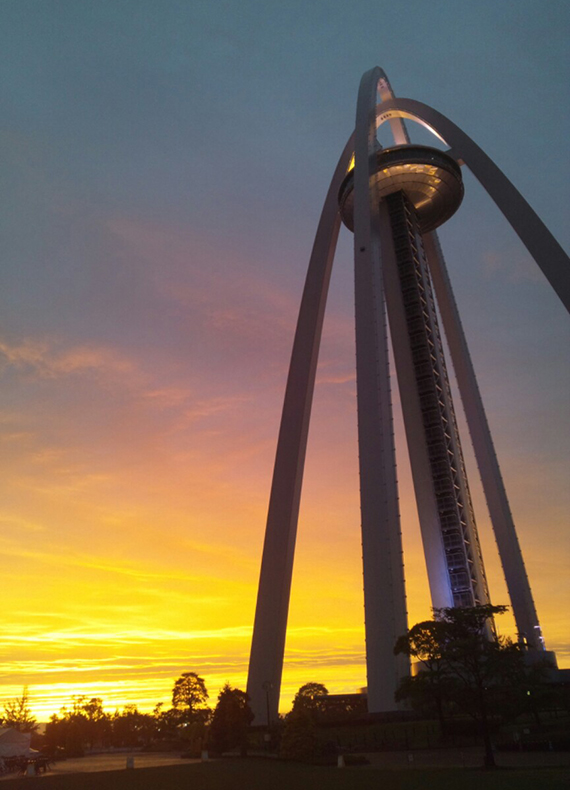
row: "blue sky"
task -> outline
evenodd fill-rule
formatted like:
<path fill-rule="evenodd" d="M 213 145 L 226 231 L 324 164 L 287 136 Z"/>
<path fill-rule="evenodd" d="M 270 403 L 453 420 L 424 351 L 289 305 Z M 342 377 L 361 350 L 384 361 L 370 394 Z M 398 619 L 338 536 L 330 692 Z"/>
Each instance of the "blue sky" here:
<path fill-rule="evenodd" d="M 569 250 L 568 9 L 563 2 L 196 2 L 4 0 L 0 13 L 2 244 L 0 347 L 0 413 L 4 444 L 0 535 L 11 601 L 0 656 L 0 698 L 16 693 L 26 681 L 46 712 L 83 687 L 119 702 L 138 699 L 152 707 L 180 671 L 199 669 L 214 687 L 228 679 L 243 686 L 277 427 L 298 304 L 317 221 L 330 177 L 353 124 L 359 77 L 375 64 L 385 69 L 397 94 L 429 103 L 461 126 L 501 167 L 565 247 Z M 569 318 L 520 243 L 474 179 L 466 174 L 466 202 L 440 233 L 490 419 L 548 645 L 569 661 L 567 577 Z M 353 298 L 349 234 L 342 234 L 333 278 L 310 441 L 293 595 L 284 698 L 307 680 L 321 680 L 341 691 L 364 685 L 354 389 Z M 411 621 L 430 612 L 405 452 L 400 446 L 403 511 Z M 480 491 L 474 490 L 493 599 L 504 603 L 505 591 Z"/>

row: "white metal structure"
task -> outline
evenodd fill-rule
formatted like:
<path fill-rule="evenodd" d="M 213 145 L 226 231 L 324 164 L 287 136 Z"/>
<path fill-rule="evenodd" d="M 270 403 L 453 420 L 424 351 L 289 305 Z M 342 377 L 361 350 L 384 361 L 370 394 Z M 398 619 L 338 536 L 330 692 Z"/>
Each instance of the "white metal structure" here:
<path fill-rule="evenodd" d="M 277 718 L 294 552 L 309 421 L 327 292 L 341 219 L 354 231 L 358 431 L 360 468 L 368 698 L 369 712 L 395 710 L 394 691 L 409 669 L 406 658 L 392 654 L 396 638 L 407 631 L 407 621 L 389 371 L 387 319 L 390 327 L 433 606 L 467 606 L 488 601 L 488 593 L 442 348 L 436 308 L 437 301 L 448 342 L 520 637 L 532 651 L 545 648 L 500 470 L 435 227 L 457 209 L 463 193 L 458 165 L 467 165 L 489 193 L 535 259 L 563 303 L 570 311 L 570 261 L 548 230 L 511 183 L 475 143 L 451 121 L 428 106 L 409 99 L 396 99 L 384 72 L 377 67 L 363 75 L 358 96 L 355 131 L 341 155 L 325 201 L 312 252 L 296 330 L 279 435 L 270 500 L 249 669 L 248 690 L 256 724 L 269 724 Z M 420 122 L 451 147 L 446 153 L 411 144 L 403 122 L 405 118 Z M 377 128 L 388 120 L 396 146 L 382 151 L 377 141 Z"/>

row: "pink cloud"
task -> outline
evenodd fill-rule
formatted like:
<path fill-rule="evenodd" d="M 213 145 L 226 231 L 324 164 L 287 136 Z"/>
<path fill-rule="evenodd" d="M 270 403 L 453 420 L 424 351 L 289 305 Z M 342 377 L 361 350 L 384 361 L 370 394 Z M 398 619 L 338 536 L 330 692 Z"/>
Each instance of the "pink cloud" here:
<path fill-rule="evenodd" d="M 4 361 L 4 365 L 33 374 L 41 378 L 54 378 L 78 373 L 97 372 L 132 374 L 135 368 L 134 363 L 110 347 L 91 345 L 81 345 L 65 348 L 62 340 L 49 337 L 47 338 L 26 338 L 19 342 L 11 343 L 5 340 L 0 340 L 0 354 Z"/>

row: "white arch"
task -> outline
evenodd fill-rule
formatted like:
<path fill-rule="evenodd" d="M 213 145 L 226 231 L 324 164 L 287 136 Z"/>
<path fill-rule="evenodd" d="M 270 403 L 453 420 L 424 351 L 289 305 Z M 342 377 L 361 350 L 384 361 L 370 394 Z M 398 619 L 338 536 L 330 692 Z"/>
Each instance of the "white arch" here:
<path fill-rule="evenodd" d="M 454 157 L 467 165 L 497 205 L 530 253 L 566 308 L 570 313 L 570 259 L 542 221 L 515 187 L 490 158 L 475 142 L 447 117 L 425 104 L 414 100 L 398 98 L 389 100 L 380 105 L 378 116 L 381 123 L 398 118 L 412 119 L 422 124 L 450 146 Z"/>
<path fill-rule="evenodd" d="M 268 724 L 277 721 L 294 553 L 308 432 L 322 328 L 330 278 L 340 225 L 337 195 L 352 155 L 354 140 L 353 134 L 340 157 L 325 200 L 314 242 L 301 303 L 289 369 L 276 454 L 265 536 L 251 650 L 247 689 L 256 724 Z"/>
<path fill-rule="evenodd" d="M 440 140 L 443 144 L 448 144 L 434 127 L 422 119 L 409 112 L 389 110 L 385 109 L 387 103 L 393 101 L 398 101 L 394 95 L 377 106 L 377 110 L 376 123 L 378 128 L 388 121 L 392 128 L 396 119 L 406 119 L 414 121 L 418 123 Z M 395 139 L 396 145 L 400 143 Z M 409 136 L 407 141 L 409 143 Z"/>

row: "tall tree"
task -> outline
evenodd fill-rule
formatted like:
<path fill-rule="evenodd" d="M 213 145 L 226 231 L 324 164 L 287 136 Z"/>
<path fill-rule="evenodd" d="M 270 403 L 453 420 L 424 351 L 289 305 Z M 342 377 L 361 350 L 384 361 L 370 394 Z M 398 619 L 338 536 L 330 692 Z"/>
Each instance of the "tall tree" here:
<path fill-rule="evenodd" d="M 178 711 L 181 717 L 184 722 L 190 722 L 198 719 L 205 720 L 209 717 L 210 711 L 206 704 L 209 696 L 206 687 L 204 679 L 194 672 L 185 672 L 176 680 L 173 688 L 172 699 L 173 708 Z"/>
<path fill-rule="evenodd" d="M 435 619 L 418 624 L 397 640 L 395 650 L 417 658 L 423 669 L 414 678 L 404 680 L 397 693 L 400 697 L 421 698 L 422 694 L 431 695 L 438 706 L 438 711 L 442 717 L 444 701 L 469 715 L 478 723 L 485 750 L 485 766 L 495 767 L 490 728 L 492 701 L 497 695 L 497 689 L 504 687 L 510 677 L 524 677 L 522 647 L 496 635 L 492 625 L 494 616 L 504 613 L 508 607 L 488 604 L 474 607 L 434 609 Z"/>
<path fill-rule="evenodd" d="M 314 760 L 318 749 L 318 742 L 315 722 L 312 714 L 301 706 L 296 709 L 292 709 L 286 718 L 280 745 L 280 756 L 285 759 L 311 763 Z"/>
<path fill-rule="evenodd" d="M 222 753 L 239 746 L 243 755 L 247 750 L 247 731 L 254 717 L 248 702 L 249 697 L 244 691 L 232 687 L 226 682 L 218 697 L 218 702 L 214 711 L 209 731 L 208 741 L 213 751 Z"/>
<path fill-rule="evenodd" d="M 58 748 L 63 748 L 68 756 L 78 756 L 84 754 L 84 749 L 96 745 L 109 745 L 112 740 L 112 726 L 111 717 L 104 711 L 102 700 L 98 697 L 89 699 L 85 696 L 73 696 L 71 708 L 65 707 L 61 708 L 59 715 L 54 713 L 46 727 L 45 736 L 46 745 L 49 751 L 53 752 Z"/>
<path fill-rule="evenodd" d="M 128 746 L 132 747 L 140 745 L 144 746 L 149 744 L 156 733 L 157 727 L 157 723 L 155 717 L 151 715 L 139 712 L 136 703 L 124 706 L 122 713 L 116 710 L 112 717 L 112 739 L 113 745 L 121 747 Z"/>
<path fill-rule="evenodd" d="M 32 733 L 36 731 L 39 726 L 29 707 L 29 700 L 28 687 L 24 686 L 21 697 L 7 702 L 4 706 L 4 715 L 0 717 L 0 723 L 7 727 L 15 729 L 21 732 L 27 732 Z"/>
<path fill-rule="evenodd" d="M 322 718 L 325 711 L 323 701 L 328 695 L 328 690 L 323 684 L 315 682 L 309 682 L 300 687 L 294 698 L 292 709 L 286 716 L 280 746 L 280 756 L 285 759 L 289 759 L 304 762 L 312 762 L 316 758 L 319 747 L 316 727 L 317 721 Z"/>
<path fill-rule="evenodd" d="M 323 699 L 329 694 L 328 690 L 323 684 L 315 682 L 309 682 L 300 687 L 293 701 L 292 710 L 297 711 L 303 710 L 314 716 L 322 712 L 323 708 Z"/>
<path fill-rule="evenodd" d="M 407 677 L 403 679 L 396 693 L 396 702 L 407 698 L 417 707 L 422 707 L 433 704 L 439 720 L 442 733 L 445 732 L 444 704 L 445 688 L 449 678 L 449 668 L 442 659 L 442 652 L 447 637 L 446 624 L 439 620 L 419 622 L 411 628 L 408 633 L 399 637 L 394 648 L 395 654 L 404 654 L 418 662 L 421 670 L 414 677 Z"/>

